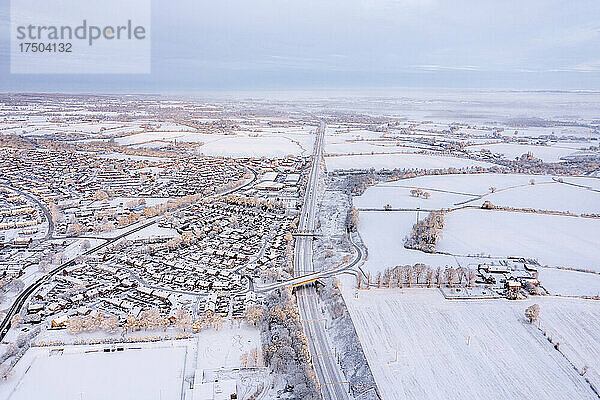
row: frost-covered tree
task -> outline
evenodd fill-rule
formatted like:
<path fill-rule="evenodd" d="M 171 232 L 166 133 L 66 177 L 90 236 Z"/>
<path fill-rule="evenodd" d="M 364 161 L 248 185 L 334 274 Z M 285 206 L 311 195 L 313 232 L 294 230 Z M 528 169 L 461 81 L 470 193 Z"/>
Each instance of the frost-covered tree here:
<path fill-rule="evenodd" d="M 435 274 L 435 278 L 437 286 L 440 287 L 442 286 L 443 278 L 442 271 L 440 267 L 439 266 L 436 270 Z"/>
<path fill-rule="evenodd" d="M 444 211 L 433 211 L 424 219 L 419 221 L 414 225 L 410 235 L 404 239 L 404 246 L 407 248 L 419 250 L 430 253 L 435 253 L 435 246 L 441 236 L 441 231 L 444 226 Z"/>
<path fill-rule="evenodd" d="M 76 334 L 80 333 L 83 329 L 83 318 L 79 316 L 71 316 L 73 317 L 69 317 L 66 323 L 66 328 L 68 332 L 72 334 Z"/>
<path fill-rule="evenodd" d="M 476 274 L 474 270 L 469 268 L 467 272 L 467 286 L 469 287 L 473 287 L 475 283 L 476 278 Z"/>
<path fill-rule="evenodd" d="M 449 267 L 445 269 L 444 273 L 444 277 L 449 287 L 452 287 L 455 282 L 456 282 L 457 278 L 456 270 L 452 267 Z"/>
<path fill-rule="evenodd" d="M 526 307 L 525 314 L 526 318 L 528 318 L 529 322 L 532 323 L 536 322 L 538 320 L 540 312 L 540 307 L 538 304 L 534 304 L 527 308 Z"/>
<path fill-rule="evenodd" d="M 427 267 L 425 272 L 426 280 L 427 287 L 432 287 L 434 279 L 434 272 L 431 268 Z"/>
<path fill-rule="evenodd" d="M 100 328 L 106 332 L 109 333 L 113 333 L 117 331 L 119 325 L 119 321 L 118 317 L 114 316 L 108 316 L 110 317 L 104 319 L 101 324 Z"/>
<path fill-rule="evenodd" d="M 249 325 L 256 326 L 262 317 L 264 312 L 262 307 L 256 306 L 252 306 L 247 308 L 245 315 L 245 319 L 246 321 Z"/>
<path fill-rule="evenodd" d="M 19 314 L 15 314 L 11 319 L 11 327 L 15 327 L 16 328 L 20 327 L 23 322 L 23 317 Z"/>
<path fill-rule="evenodd" d="M 349 231 L 353 232 L 357 230 L 358 228 L 359 217 L 359 213 L 357 209 L 353 206 L 348 213 L 346 224 Z"/>
<path fill-rule="evenodd" d="M 176 318 L 175 325 L 178 329 L 180 329 L 185 332 L 190 329 L 191 329 L 192 324 L 192 320 L 191 315 L 188 309 L 186 308 L 182 308 L 177 311 L 175 318 Z"/>

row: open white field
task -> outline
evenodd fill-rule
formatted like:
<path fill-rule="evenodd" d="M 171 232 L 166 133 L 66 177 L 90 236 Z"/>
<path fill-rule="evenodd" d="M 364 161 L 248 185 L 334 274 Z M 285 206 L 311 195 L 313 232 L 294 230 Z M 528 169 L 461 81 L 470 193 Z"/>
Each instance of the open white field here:
<path fill-rule="evenodd" d="M 27 116 L 24 121 L 8 121 L 4 123 L 0 123 L 0 133 L 5 133 L 22 134 L 28 136 L 36 136 L 59 133 L 66 133 L 89 134 L 102 136 L 107 135 L 112 135 L 124 133 L 134 133 L 143 131 L 142 125 L 149 123 L 155 125 L 158 129 L 165 130 L 190 131 L 194 129 L 183 125 L 172 123 L 159 123 L 149 120 L 127 121 L 117 121 L 107 120 L 100 122 L 95 121 L 91 122 L 85 121 L 54 121 L 47 117 L 31 116 Z M 65 118 L 77 118 L 90 113 L 80 112 L 66 114 L 62 113 Z"/>
<path fill-rule="evenodd" d="M 549 182 L 553 181 L 552 176 L 546 175 L 506 174 L 485 174 L 467 174 L 445 175 L 430 175 L 400 180 L 383 184 L 393 186 L 406 186 L 416 188 L 421 188 L 425 190 L 434 189 L 475 196 L 490 193 L 490 188 L 493 187 L 498 191 L 518 186 L 528 186 L 532 178 L 536 183 Z"/>
<path fill-rule="evenodd" d="M 137 148 L 142 147 L 151 148 L 174 142 L 201 142 L 205 144 L 199 148 L 199 153 L 206 155 L 234 157 L 258 157 L 262 156 L 269 157 L 282 157 L 288 155 L 300 155 L 311 152 L 314 135 L 309 132 L 302 135 L 295 133 L 290 134 L 260 133 L 241 133 L 234 135 L 225 135 L 190 132 L 146 132 L 120 138 L 116 140 L 119 144 L 133 146 Z"/>
<path fill-rule="evenodd" d="M 163 227 L 159 227 L 158 224 L 154 224 L 138 231 L 128 236 L 127 235 L 128 240 L 144 239 L 148 238 L 180 237 L 179 233 L 175 229 Z"/>
<path fill-rule="evenodd" d="M 567 182 L 571 182 L 581 186 L 571 185 L 554 181 L 551 176 L 543 175 L 497 174 L 460 174 L 456 175 L 431 175 L 383 183 L 368 188 L 363 195 L 354 198 L 354 204 L 360 208 L 381 208 L 388 203 L 394 208 L 413 208 L 430 209 L 453 208 L 463 205 L 480 206 L 487 199 L 497 206 L 571 212 L 577 214 L 593 214 L 600 213 L 600 191 L 586 189 L 590 187 L 594 188 L 600 180 L 593 178 L 562 178 Z M 417 198 L 410 195 L 410 190 L 419 188 L 430 193 L 430 199 Z M 495 187 L 495 193 L 490 192 L 491 187 Z M 529 184 L 531 180 L 535 181 L 534 185 Z"/>
<path fill-rule="evenodd" d="M 600 262 L 598 256 L 598 248 L 600 248 L 600 220 L 588 218 L 472 209 L 455 211 L 447 214 L 441 240 L 436 247 L 438 251 L 448 252 L 452 254 L 488 254 L 494 256 L 518 256 L 537 259 L 543 265 L 583 268 L 600 271 Z"/>
<path fill-rule="evenodd" d="M 596 388 L 600 388 L 600 330 L 597 323 L 600 319 L 600 307 L 597 300 L 572 299 L 545 297 L 534 300 L 540 305 L 540 320 L 539 324 L 542 331 L 546 331 L 546 335 L 552 339 L 554 343 L 559 343 L 561 352 L 567 357 L 574 367 L 581 371 L 587 366 L 588 370 L 585 376 Z"/>
<path fill-rule="evenodd" d="M 404 238 L 409 235 L 416 220 L 416 212 L 411 212 L 362 211 L 359 214 L 359 231 L 363 241 L 368 249 L 368 258 L 362 268 L 366 272 L 376 273 L 395 266 L 419 263 L 424 263 L 432 267 L 439 267 L 449 266 L 458 267 L 455 258 L 451 256 L 436 254 L 431 254 L 404 248 L 403 243 Z M 421 213 L 419 217 L 424 218 L 427 213 Z"/>
<path fill-rule="evenodd" d="M 198 151 L 202 154 L 207 155 L 231 157 L 283 157 L 289 155 L 304 155 L 309 154 L 312 150 L 312 143 L 313 137 L 307 135 L 304 143 L 296 139 L 282 135 L 266 135 L 257 137 L 241 136 L 226 136 L 221 139 L 205 143 Z"/>
<path fill-rule="evenodd" d="M 121 145 L 127 145 L 142 144 L 154 141 L 168 141 L 172 142 L 176 140 L 178 141 L 195 142 L 204 142 L 218 139 L 224 137 L 224 135 L 214 135 L 195 132 L 175 131 L 154 131 L 152 132 L 144 132 L 126 136 L 115 139 L 115 142 Z"/>
<path fill-rule="evenodd" d="M 563 177 L 563 182 L 567 183 L 584 186 L 591 189 L 595 190 L 600 191 L 600 171 L 596 171 L 596 177 Z"/>
<path fill-rule="evenodd" d="M 368 169 L 373 168 L 377 170 L 384 169 L 393 169 L 397 168 L 404 169 L 432 169 L 455 168 L 460 169 L 474 167 L 491 167 L 493 164 L 461 158 L 433 155 L 407 154 L 378 154 L 374 155 L 334 156 L 326 157 L 326 164 L 329 171 L 339 170 L 360 169 Z"/>
<path fill-rule="evenodd" d="M 554 295 L 573 296 L 596 296 L 600 297 L 600 275 L 598 274 L 551 268 L 539 268 L 539 278 L 544 288 Z"/>
<path fill-rule="evenodd" d="M 415 188 L 411 186 L 409 180 L 404 180 L 397 182 L 380 184 L 370 187 L 360 196 L 352 198 L 356 208 L 375 208 L 382 209 L 387 203 L 394 208 L 406 208 L 413 209 L 418 207 L 422 209 L 430 209 L 453 208 L 459 203 L 474 199 L 477 197 L 430 189 L 424 190 L 431 194 L 428 199 L 421 197 L 415 197 L 409 193 Z"/>
<path fill-rule="evenodd" d="M 196 369 L 236 368 L 241 366 L 241 358 L 242 354 L 247 353 L 256 348 L 261 349 L 259 333 L 258 329 L 246 325 L 230 327 L 229 322 L 225 322 L 222 329 L 218 331 L 210 329 L 198 333 L 194 345 L 197 346 L 197 364 Z"/>
<path fill-rule="evenodd" d="M 524 137 L 535 137 L 553 135 L 559 138 L 564 137 L 570 137 L 585 138 L 598 137 L 591 129 L 585 127 L 571 126 L 566 126 L 564 127 L 521 127 L 517 128 L 509 127 L 505 128 L 504 135 L 509 135 L 514 136 L 514 132 L 517 131 L 517 136 Z"/>
<path fill-rule="evenodd" d="M 493 174 L 462 174 L 458 175 L 432 175 L 382 183 L 368 188 L 362 196 L 354 198 L 355 205 L 360 208 L 382 208 L 386 203 L 395 208 L 413 208 L 430 209 L 453 208 L 463 205 L 481 206 L 487 199 L 497 206 L 558 211 L 568 211 L 578 214 L 600 213 L 600 191 L 589 190 L 583 187 L 555 182 L 551 176 Z M 410 190 L 419 188 L 430 193 L 430 199 L 418 198 L 410 195 Z M 577 184 L 588 186 L 596 183 L 594 178 L 572 180 Z M 494 193 L 489 192 L 491 187 L 496 188 Z M 529 184 L 531 180 L 535 181 L 534 185 Z"/>
<path fill-rule="evenodd" d="M 383 289 L 360 291 L 358 298 L 354 298 L 354 291 L 344 283 L 343 289 L 345 300 L 372 371 L 383 398 L 387 400 L 404 399 L 458 399 L 463 400 L 478 399 L 565 399 L 597 399 L 595 393 L 570 364 L 546 339 L 536 327 L 524 321 L 523 311 L 531 302 L 510 302 L 505 300 L 469 301 L 446 301 L 436 289 Z M 584 323 L 567 327 L 584 327 L 596 320 L 590 318 Z M 542 316 L 546 313 L 546 305 L 542 303 Z M 583 346 L 583 342 L 577 342 L 575 346 Z M 593 304 L 586 309 L 590 312 Z"/>
<path fill-rule="evenodd" d="M 28 400 L 41 398 L 49 400 L 80 399 L 93 400 L 120 399 L 124 400 L 139 399 L 179 399 L 181 394 L 186 352 L 185 348 L 169 348 L 138 349 L 127 349 L 122 352 L 104 352 L 82 353 L 83 348 L 74 348 L 71 353 L 66 352 L 61 355 L 48 355 L 48 349 L 43 349 L 7 399 L 14 400 Z"/>
<path fill-rule="evenodd" d="M 325 154 L 353 154 L 386 153 L 415 152 L 428 148 L 424 146 L 420 148 L 416 146 L 407 146 L 409 145 L 400 146 L 396 145 L 396 142 L 389 141 L 385 142 L 375 142 L 360 141 L 356 142 L 336 142 L 325 144 Z"/>
<path fill-rule="evenodd" d="M 489 200 L 496 206 L 504 206 L 518 208 L 528 208 L 541 210 L 566 211 L 577 214 L 600 214 L 600 191 L 594 191 L 579 187 L 555 182 L 549 183 L 543 182 L 538 184 L 510 188 L 487 195 L 483 198 L 464 204 L 480 206 L 485 200 Z"/>
<path fill-rule="evenodd" d="M 341 126 L 327 125 L 324 140 L 326 149 L 328 143 L 333 142 L 338 142 L 346 140 L 369 139 L 377 139 L 383 137 L 383 132 L 379 132 L 371 131 L 363 129 L 350 129 L 346 127 Z"/>
<path fill-rule="evenodd" d="M 576 148 L 566 146 L 562 146 L 559 144 L 548 146 L 544 146 L 526 145 L 514 143 L 497 143 L 495 144 L 478 145 L 468 147 L 468 150 L 474 152 L 478 152 L 482 149 L 486 149 L 494 153 L 498 153 L 503 154 L 506 159 L 512 160 L 526 153 L 531 152 L 533 156 L 540 159 L 545 162 L 549 163 L 560 162 L 562 157 L 571 155 L 577 152 Z M 586 146 L 583 142 L 578 144 L 582 147 Z"/>

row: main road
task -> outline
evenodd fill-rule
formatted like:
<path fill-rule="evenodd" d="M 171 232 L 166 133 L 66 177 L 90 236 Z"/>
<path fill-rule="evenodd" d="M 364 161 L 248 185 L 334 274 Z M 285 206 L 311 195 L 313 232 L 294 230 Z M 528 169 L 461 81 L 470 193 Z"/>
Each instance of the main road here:
<path fill-rule="evenodd" d="M 306 337 L 309 343 L 309 348 L 322 397 L 326 400 L 333 399 L 349 399 L 348 390 L 348 385 L 341 371 L 332 347 L 330 346 L 325 328 L 324 317 L 320 310 L 318 299 L 314 285 L 305 285 L 297 288 L 296 292 L 300 316 Z M 305 191 L 303 205 L 298 226 L 298 231 L 312 233 L 315 227 L 315 217 L 320 167 L 323 160 L 323 143 L 326 124 L 322 122 L 319 126 L 315 142 L 310 173 Z M 313 236 L 296 236 L 294 259 L 295 276 L 310 274 L 315 272 L 313 262 L 313 250 L 312 246 Z"/>

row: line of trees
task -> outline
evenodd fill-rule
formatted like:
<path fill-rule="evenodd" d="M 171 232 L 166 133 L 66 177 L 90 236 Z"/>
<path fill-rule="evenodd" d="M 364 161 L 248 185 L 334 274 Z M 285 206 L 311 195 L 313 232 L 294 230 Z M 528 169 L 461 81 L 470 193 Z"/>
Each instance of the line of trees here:
<path fill-rule="evenodd" d="M 373 287 L 382 288 L 397 288 L 417 286 L 438 287 L 446 286 L 451 287 L 458 285 L 464 285 L 468 287 L 474 286 L 476 277 L 476 273 L 473 269 L 461 267 L 457 268 L 450 267 L 433 269 L 421 263 L 411 265 L 397 266 L 393 268 L 387 268 L 373 276 L 368 272 L 365 279 L 362 274 L 357 274 L 357 289 Z"/>
<path fill-rule="evenodd" d="M 243 206 L 248 207 L 255 207 L 271 211 L 285 208 L 285 204 L 283 201 L 279 200 L 260 198 L 257 196 L 248 197 L 250 196 L 243 196 L 235 194 L 232 194 L 222 197 L 217 198 L 226 202 L 230 204 L 234 204 Z"/>
<path fill-rule="evenodd" d="M 101 311 L 97 311 L 95 314 L 91 314 L 84 316 L 75 316 L 69 317 L 66 323 L 66 328 L 68 332 L 74 335 L 83 332 L 91 332 L 99 330 L 102 330 L 108 333 L 112 333 L 116 332 L 119 326 L 119 319 L 115 316 L 110 316 L 106 317 Z"/>
<path fill-rule="evenodd" d="M 290 288 L 276 290 L 267 295 L 264 302 L 264 311 L 258 323 L 261 332 L 263 347 L 263 358 L 273 371 L 280 373 L 288 386 L 292 387 L 294 398 L 316 400 L 320 398 L 317 388 L 315 375 L 312 366 L 307 340 L 303 332 L 297 307 L 293 300 Z"/>

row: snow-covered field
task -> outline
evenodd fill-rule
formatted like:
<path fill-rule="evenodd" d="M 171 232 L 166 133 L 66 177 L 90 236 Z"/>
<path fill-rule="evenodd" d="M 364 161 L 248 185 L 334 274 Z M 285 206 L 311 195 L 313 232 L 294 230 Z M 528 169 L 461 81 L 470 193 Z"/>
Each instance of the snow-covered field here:
<path fill-rule="evenodd" d="M 156 224 L 154 224 L 138 231 L 126 237 L 128 240 L 132 240 L 146 238 L 153 238 L 176 237 L 180 237 L 179 233 L 174 229 L 170 228 L 160 227 Z"/>
<path fill-rule="evenodd" d="M 368 188 L 362 196 L 355 198 L 354 203 L 358 208 L 382 208 L 386 203 L 395 208 L 413 208 L 430 209 L 453 208 L 462 205 L 481 206 L 484 201 L 489 200 L 496 206 L 558 211 L 566 211 L 578 214 L 589 214 L 600 213 L 600 192 L 572 185 L 564 184 L 553 181 L 551 176 L 485 174 L 463 174 L 459 175 L 432 175 L 383 183 Z M 420 188 L 430 193 L 430 199 L 418 198 L 410 195 L 410 189 Z M 573 178 L 572 182 L 586 186 L 597 184 L 593 178 Z M 495 193 L 490 192 L 491 187 L 495 187 Z M 530 184 L 531 180 L 535 181 L 534 185 Z M 483 198 L 478 197 L 485 194 Z"/>
<path fill-rule="evenodd" d="M 87 348 L 74 346 L 65 349 L 64 354 L 49 355 L 49 349 L 45 348 L 29 350 L 36 352 L 37 356 L 8 399 L 13 400 L 28 400 L 41 398 L 49 400 L 84 399 L 89 400 L 124 399 L 179 399 L 181 394 L 183 371 L 186 352 L 185 348 L 174 348 L 170 347 L 146 349 L 127 349 L 121 352 L 104 353 L 101 349 L 97 352 L 83 353 Z"/>
<path fill-rule="evenodd" d="M 413 188 L 410 184 L 409 179 L 397 182 L 380 184 L 370 187 L 360 196 L 354 198 L 354 205 L 358 208 L 377 208 L 382 209 L 387 203 L 394 208 L 413 208 L 430 209 L 453 208 L 458 203 L 470 200 L 476 198 L 473 196 L 464 195 L 429 189 L 425 190 L 430 194 L 430 198 L 416 197 L 411 195 L 410 192 Z"/>
<path fill-rule="evenodd" d="M 456 175 L 431 175 L 401 180 L 394 182 L 386 183 L 386 185 L 404 185 L 417 188 L 442 190 L 460 193 L 474 196 L 489 193 L 489 188 L 494 187 L 499 191 L 511 187 L 525 185 L 529 185 L 531 179 L 534 179 L 536 183 L 548 182 L 552 182 L 552 176 L 546 175 L 506 174 L 460 174 Z"/>
<path fill-rule="evenodd" d="M 488 195 L 481 199 L 465 204 L 480 206 L 485 200 L 489 200 L 496 206 L 505 206 L 517 208 L 529 208 L 541 210 L 566 211 L 577 214 L 600 214 L 600 192 L 565 184 L 555 183 L 540 183 L 542 184 L 529 185 L 501 190 Z"/>
<path fill-rule="evenodd" d="M 374 155 L 334 156 L 326 157 L 326 164 L 329 171 L 339 170 L 360 169 L 368 169 L 373 168 L 377 170 L 384 169 L 393 169 L 397 168 L 404 169 L 409 169 L 413 168 L 420 169 L 464 168 L 475 167 L 491 167 L 492 164 L 473 160 L 453 157 L 449 157 L 434 155 L 404 154 L 378 154 Z"/>
<path fill-rule="evenodd" d="M 600 191 L 600 171 L 596 171 L 597 177 L 563 177 L 564 182 L 583 186 L 599 191 Z"/>
<path fill-rule="evenodd" d="M 397 146 L 394 142 L 364 142 L 338 142 L 326 144 L 325 149 L 326 154 L 354 154 L 377 153 L 388 153 L 409 152 L 413 151 L 416 152 L 422 150 L 423 148 Z"/>
<path fill-rule="evenodd" d="M 575 296 L 600 296 L 600 275 L 592 273 L 588 273 L 569 270 L 565 270 L 553 268 L 539 268 L 539 278 L 544 288 L 554 295 Z"/>
<path fill-rule="evenodd" d="M 493 144 L 490 144 L 471 146 L 467 149 L 473 152 L 478 152 L 482 149 L 490 150 L 493 153 L 502 153 L 506 159 L 512 160 L 526 153 L 531 152 L 533 156 L 549 163 L 561 161 L 561 157 L 567 156 L 575 153 L 578 149 L 567 146 L 563 146 L 559 144 L 550 146 L 542 146 L 526 145 L 514 143 L 497 143 Z M 578 143 L 579 147 L 584 147 L 586 143 Z"/>
<path fill-rule="evenodd" d="M 301 155 L 311 153 L 314 135 L 311 131 L 305 134 L 291 133 L 260 133 L 246 132 L 233 135 L 227 135 L 181 132 L 146 132 L 115 139 L 119 144 L 140 147 L 154 147 L 163 145 L 167 142 L 201 142 L 205 144 L 198 149 L 199 153 L 206 155 L 236 157 L 282 157 L 288 155 Z"/>
<path fill-rule="evenodd" d="M 561 351 L 580 372 L 584 370 L 585 366 L 589 368 L 585 376 L 596 388 L 600 388 L 600 330 L 597 323 L 600 319 L 600 308 L 597 300 L 571 299 L 545 297 L 534 300 L 540 305 L 540 327 L 542 331 L 546 331 L 546 335 L 552 339 L 554 343 L 559 343 Z M 577 398 L 575 395 L 570 398 Z"/>
<path fill-rule="evenodd" d="M 229 322 L 225 322 L 222 329 L 218 331 L 211 329 L 198 333 L 195 339 L 198 346 L 197 351 L 197 369 L 205 369 L 236 368 L 241 366 L 241 357 L 243 353 L 248 353 L 255 348 L 261 349 L 259 333 L 258 329 L 250 327 L 244 324 L 240 327 L 235 326 L 231 327 Z"/>
<path fill-rule="evenodd" d="M 438 251 L 448 252 L 452 254 L 489 254 L 493 256 L 518 256 L 537 259 L 543 265 L 583 268 L 600 271 L 600 262 L 598 256 L 598 248 L 600 248 L 600 220 L 588 218 L 472 209 L 454 211 L 446 215 L 441 239 L 436 247 Z"/>
<path fill-rule="evenodd" d="M 383 132 L 378 132 L 362 129 L 350 129 L 344 126 L 327 125 L 325 135 L 325 147 L 327 150 L 328 143 L 334 142 L 338 142 L 346 140 L 369 139 L 377 139 L 382 137 Z"/>
<path fill-rule="evenodd" d="M 416 212 L 411 212 L 362 211 L 359 215 L 359 231 L 363 241 L 368 249 L 368 258 L 362 268 L 366 272 L 375 273 L 394 266 L 420 263 L 424 263 L 432 267 L 458 266 L 454 257 L 440 254 L 429 254 L 414 250 L 404 248 L 403 239 L 410 234 L 413 225 L 416 221 Z M 427 213 L 421 213 L 419 217 L 424 218 Z"/>
<path fill-rule="evenodd" d="M 194 132 L 170 131 L 154 131 L 152 132 L 144 132 L 115 139 L 115 142 L 121 145 L 126 145 L 139 144 L 154 141 L 173 141 L 202 142 L 216 139 L 222 135 L 213 135 Z"/>
<path fill-rule="evenodd" d="M 312 150 L 312 144 L 305 144 L 283 136 L 271 135 L 273 136 L 260 136 L 256 137 L 240 136 L 229 136 L 225 137 L 221 140 L 217 140 L 205 143 L 199 150 L 200 153 L 206 155 L 236 157 L 283 157 L 287 155 L 304 155 L 309 154 Z"/>
<path fill-rule="evenodd" d="M 404 399 L 553 399 L 597 399 L 596 395 L 585 381 L 562 355 L 556 351 L 537 328 L 524 320 L 523 311 L 531 302 L 511 302 L 503 300 L 446 301 L 436 289 L 378 289 L 360 292 L 357 299 L 353 290 L 344 283 L 343 290 L 346 303 L 382 396 L 385 400 Z M 569 335 L 575 348 L 580 352 L 587 347 L 583 340 L 592 335 L 595 354 L 587 358 L 588 362 L 598 362 L 598 329 L 580 336 L 580 330 L 590 327 L 598 317 L 598 309 L 593 303 L 585 303 L 585 315 L 576 317 L 567 324 L 560 323 L 560 329 L 573 329 Z M 542 302 L 542 320 L 545 322 L 547 306 Z M 578 335 L 578 341 L 571 338 Z"/>

